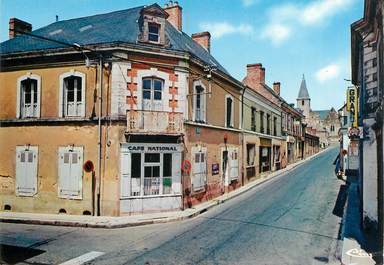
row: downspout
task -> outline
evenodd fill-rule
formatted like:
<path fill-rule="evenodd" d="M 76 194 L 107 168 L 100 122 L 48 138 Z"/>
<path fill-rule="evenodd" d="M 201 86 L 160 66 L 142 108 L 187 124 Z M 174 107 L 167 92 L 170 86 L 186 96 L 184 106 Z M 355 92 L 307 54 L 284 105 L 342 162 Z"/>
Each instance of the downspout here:
<path fill-rule="evenodd" d="M 244 87 L 244 88 L 241 95 L 241 119 L 240 123 L 241 127 L 241 142 L 242 150 L 246 150 L 246 148 L 244 148 L 244 116 L 243 118 L 244 112 L 244 96 L 246 89 L 246 87 Z M 242 186 L 244 186 L 244 180 L 246 172 L 245 165 L 244 153 L 243 151 L 242 158 Z"/>
<path fill-rule="evenodd" d="M 98 175 L 97 198 L 96 200 L 97 204 L 96 208 L 97 212 L 97 216 L 100 216 L 100 209 L 101 179 L 101 164 L 102 148 L 101 144 L 102 138 L 102 128 L 101 123 L 102 107 L 103 77 L 103 60 L 102 56 L 100 56 L 99 67 L 99 85 L 98 106 L 98 161 L 97 165 L 98 165 L 97 169 Z"/>

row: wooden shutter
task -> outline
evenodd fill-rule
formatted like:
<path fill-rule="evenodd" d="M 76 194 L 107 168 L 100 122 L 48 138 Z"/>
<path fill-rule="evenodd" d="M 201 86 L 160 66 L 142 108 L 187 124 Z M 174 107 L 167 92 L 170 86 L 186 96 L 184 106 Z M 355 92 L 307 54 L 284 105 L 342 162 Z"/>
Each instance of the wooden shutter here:
<path fill-rule="evenodd" d="M 121 153 L 120 164 L 121 177 L 120 186 L 120 196 L 121 198 L 125 198 L 130 196 L 130 191 L 131 171 L 131 154 L 129 153 Z"/>
<path fill-rule="evenodd" d="M 82 199 L 82 176 L 83 154 L 83 147 L 66 148 L 68 147 L 60 147 L 59 150 L 59 197 L 63 198 L 74 199 Z"/>
<path fill-rule="evenodd" d="M 16 195 L 21 196 L 34 196 L 37 192 L 37 175 L 38 153 L 38 147 L 29 147 L 26 151 L 25 147 L 16 147 Z"/>

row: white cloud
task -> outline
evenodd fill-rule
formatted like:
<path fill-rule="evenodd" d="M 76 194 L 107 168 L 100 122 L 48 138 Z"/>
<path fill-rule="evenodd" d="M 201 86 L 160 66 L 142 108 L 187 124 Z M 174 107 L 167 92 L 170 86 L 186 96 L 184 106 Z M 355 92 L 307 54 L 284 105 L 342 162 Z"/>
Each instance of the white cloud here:
<path fill-rule="evenodd" d="M 330 64 L 318 70 L 315 75 L 317 80 L 322 83 L 329 80 L 337 78 L 340 74 L 340 68 L 341 68 L 339 64 L 333 63 L 334 64 Z"/>
<path fill-rule="evenodd" d="M 303 24 L 313 24 L 320 23 L 326 18 L 332 16 L 341 11 L 350 5 L 354 0 L 318 0 L 311 3 L 304 7 L 304 9 L 300 18 Z"/>
<path fill-rule="evenodd" d="M 208 31 L 211 33 L 212 37 L 217 39 L 222 37 L 226 35 L 238 33 L 239 34 L 245 35 L 249 35 L 253 33 L 253 28 L 251 25 L 247 24 L 234 25 L 227 22 L 209 22 L 205 23 L 202 23 L 199 25 L 201 30 Z"/>
<path fill-rule="evenodd" d="M 242 0 L 242 3 L 244 7 L 248 7 L 253 5 L 255 2 L 255 0 Z"/>
<path fill-rule="evenodd" d="M 274 23 L 276 24 L 271 24 L 266 26 L 263 30 L 261 36 L 264 39 L 270 39 L 274 45 L 278 45 L 289 38 L 292 32 L 291 28 L 282 24 Z"/>
<path fill-rule="evenodd" d="M 267 23 L 266 24 L 262 31 L 262 38 L 271 40 L 275 44 L 279 44 L 287 40 L 294 30 L 301 30 L 300 27 L 314 26 L 322 23 L 325 19 L 333 16 L 350 6 L 355 0 L 314 0 L 311 2 L 304 5 L 289 3 L 290 4 L 276 5 L 269 10 Z"/>

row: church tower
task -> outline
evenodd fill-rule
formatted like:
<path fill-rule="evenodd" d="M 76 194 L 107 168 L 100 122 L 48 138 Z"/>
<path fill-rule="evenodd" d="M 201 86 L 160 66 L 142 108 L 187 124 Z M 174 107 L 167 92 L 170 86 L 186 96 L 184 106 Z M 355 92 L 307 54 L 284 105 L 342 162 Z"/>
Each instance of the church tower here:
<path fill-rule="evenodd" d="M 309 117 L 309 114 L 311 109 L 310 104 L 310 100 L 311 100 L 308 92 L 304 75 L 303 74 L 303 78 L 300 87 L 299 93 L 297 99 L 297 108 L 301 110 L 306 119 L 310 118 Z"/>

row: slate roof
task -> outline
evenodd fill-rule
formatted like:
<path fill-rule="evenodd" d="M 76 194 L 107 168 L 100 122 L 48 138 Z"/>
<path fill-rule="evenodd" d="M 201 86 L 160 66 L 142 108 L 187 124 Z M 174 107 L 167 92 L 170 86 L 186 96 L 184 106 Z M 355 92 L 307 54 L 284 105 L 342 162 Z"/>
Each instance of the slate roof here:
<path fill-rule="evenodd" d="M 102 14 L 60 21 L 48 25 L 31 32 L 32 34 L 72 44 L 87 45 L 118 43 L 138 44 L 137 41 L 140 31 L 138 22 L 143 6 Z M 177 30 L 166 20 L 165 32 L 170 41 L 170 46 L 165 49 L 190 53 L 205 63 L 210 65 L 214 65 L 221 71 L 228 74 L 224 67 L 220 65 L 214 57 L 185 33 Z M 52 49 L 67 48 L 68 46 L 50 41 L 36 38 L 26 35 L 20 35 L 12 39 L 5 41 L 0 44 L 0 54 L 3 55 L 24 52 L 38 51 Z"/>
<path fill-rule="evenodd" d="M 310 98 L 307 88 L 305 78 L 303 74 L 303 78 L 301 83 L 299 92 L 297 100 L 298 99 L 310 99 Z"/>

